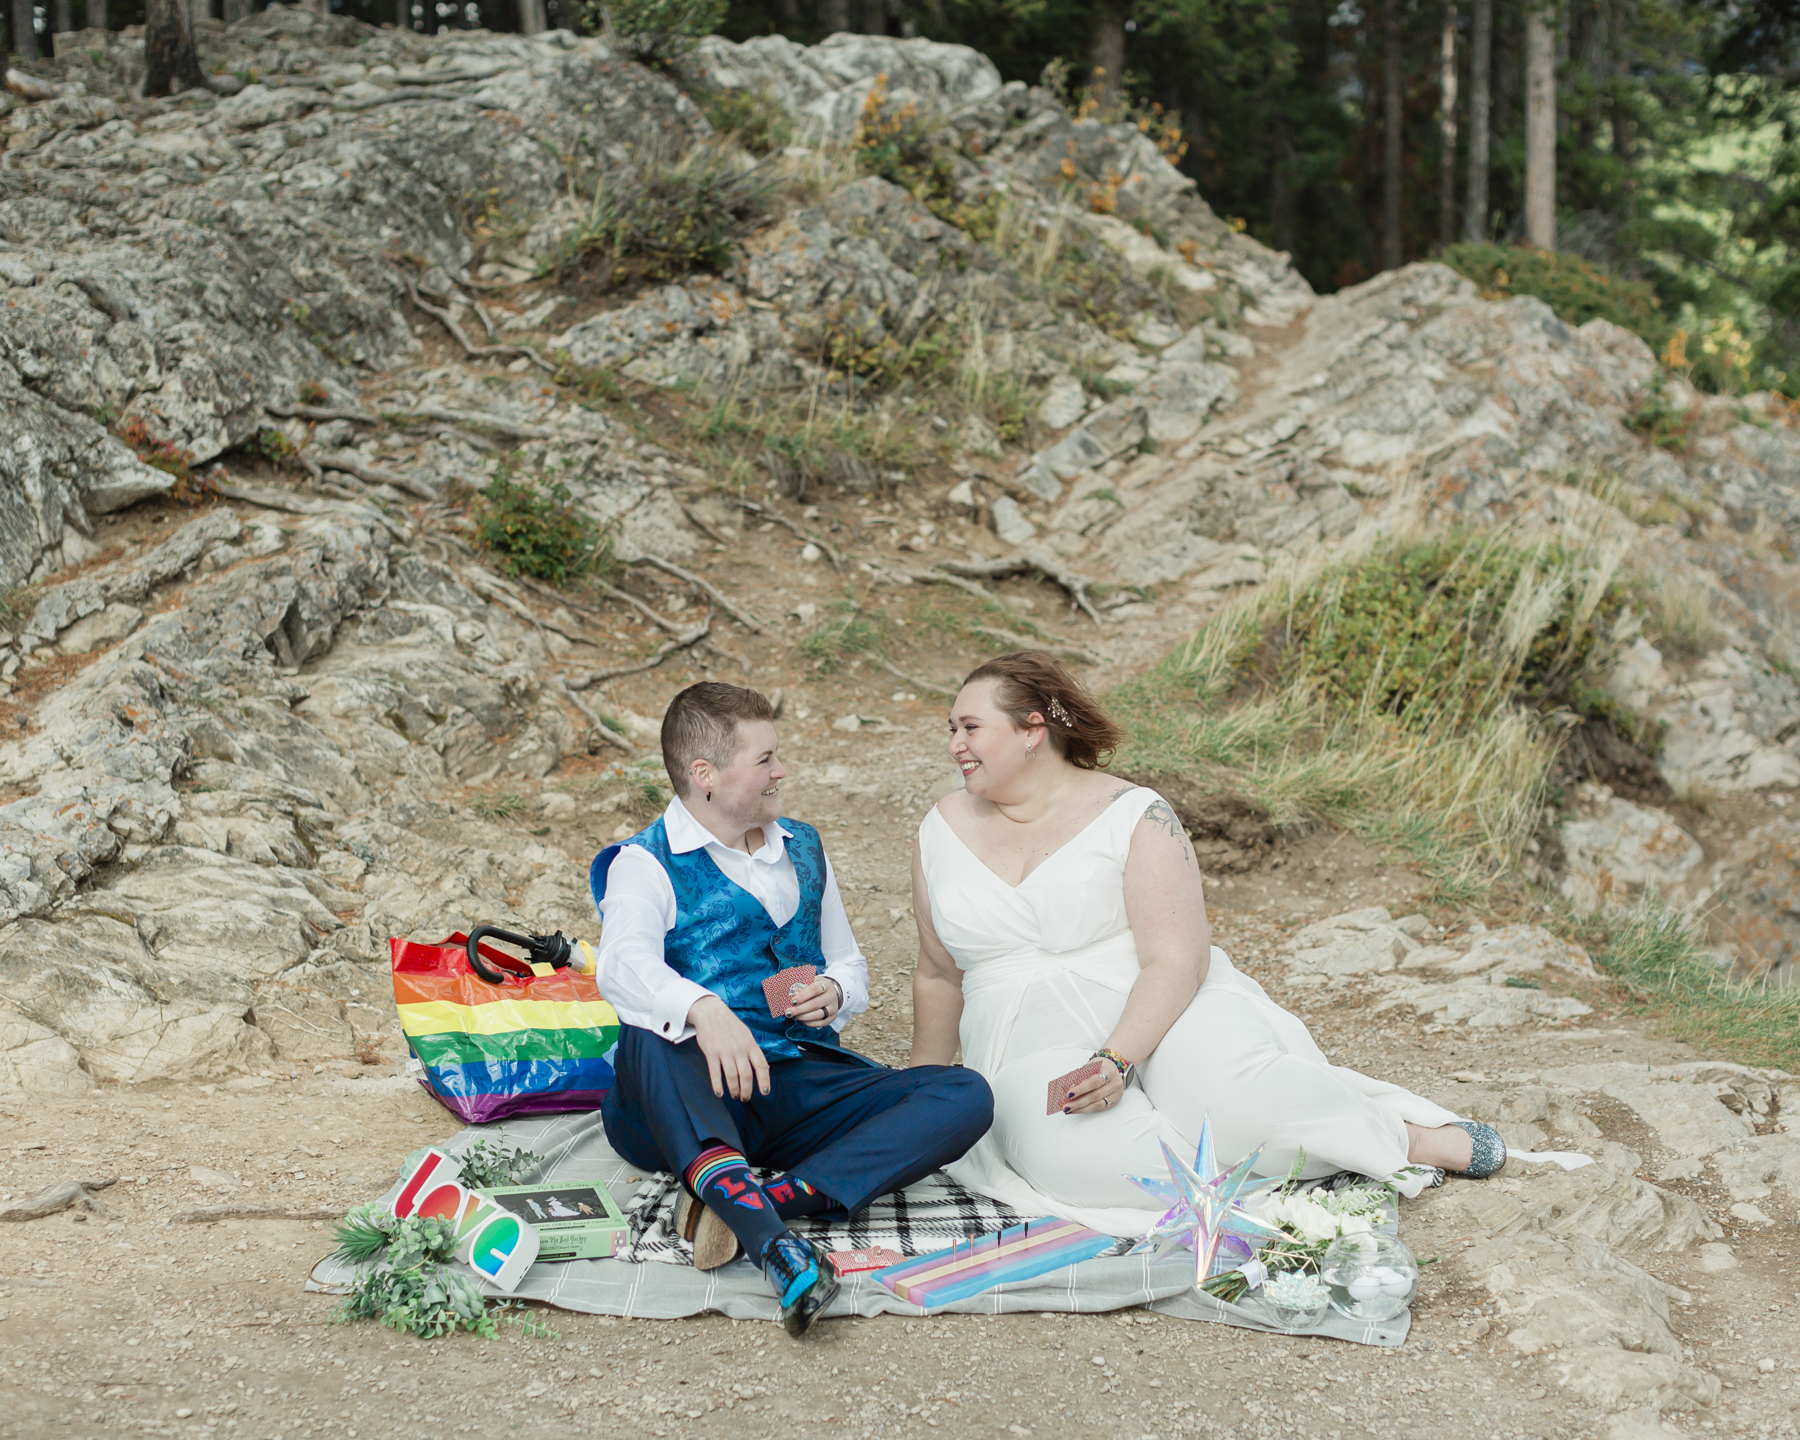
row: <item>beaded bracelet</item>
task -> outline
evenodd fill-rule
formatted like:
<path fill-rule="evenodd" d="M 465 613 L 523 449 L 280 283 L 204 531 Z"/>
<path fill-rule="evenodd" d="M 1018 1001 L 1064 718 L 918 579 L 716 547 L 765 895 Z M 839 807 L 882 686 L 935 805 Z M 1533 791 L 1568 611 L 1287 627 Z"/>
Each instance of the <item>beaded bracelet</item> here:
<path fill-rule="evenodd" d="M 1113 1063 L 1119 1071 L 1122 1083 L 1128 1084 L 1135 1067 L 1133 1063 L 1127 1060 L 1116 1052 L 1107 1048 L 1096 1050 L 1090 1059 L 1105 1059 Z"/>

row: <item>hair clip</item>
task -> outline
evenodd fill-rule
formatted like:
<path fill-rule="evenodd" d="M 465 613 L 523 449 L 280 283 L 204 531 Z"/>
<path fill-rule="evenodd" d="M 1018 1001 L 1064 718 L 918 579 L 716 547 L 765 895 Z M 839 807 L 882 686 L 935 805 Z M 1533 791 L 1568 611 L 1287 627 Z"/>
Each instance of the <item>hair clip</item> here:
<path fill-rule="evenodd" d="M 1058 699 L 1053 697 L 1048 701 L 1047 712 L 1052 719 L 1067 729 L 1074 729 L 1071 717 Z"/>

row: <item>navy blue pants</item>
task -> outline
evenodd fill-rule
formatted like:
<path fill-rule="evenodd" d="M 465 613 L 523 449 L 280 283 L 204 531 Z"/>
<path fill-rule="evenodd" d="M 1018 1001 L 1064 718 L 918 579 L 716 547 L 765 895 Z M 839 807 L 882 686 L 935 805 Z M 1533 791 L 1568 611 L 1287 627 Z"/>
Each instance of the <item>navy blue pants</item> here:
<path fill-rule="evenodd" d="M 613 1148 L 636 1167 L 682 1173 L 709 1143 L 733 1146 L 757 1167 L 791 1172 L 850 1212 L 961 1157 L 990 1128 L 994 1100 L 985 1079 L 972 1071 L 951 1065 L 889 1070 L 852 1054 L 823 1047 L 806 1047 L 800 1059 L 770 1059 L 771 1092 L 744 1102 L 714 1095 L 705 1058 L 695 1038 L 675 1045 L 645 1029 L 623 1025 L 614 1062 L 616 1084 L 601 1107 L 604 1125 Z"/>

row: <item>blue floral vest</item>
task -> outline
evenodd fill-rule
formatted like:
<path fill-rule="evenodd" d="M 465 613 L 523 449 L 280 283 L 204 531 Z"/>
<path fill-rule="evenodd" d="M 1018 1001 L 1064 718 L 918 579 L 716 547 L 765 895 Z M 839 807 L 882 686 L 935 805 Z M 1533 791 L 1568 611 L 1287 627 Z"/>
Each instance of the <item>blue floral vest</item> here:
<path fill-rule="evenodd" d="M 814 827 L 785 818 L 780 822 L 790 833 L 785 845 L 799 880 L 800 904 L 788 924 L 777 927 L 759 900 L 725 877 L 704 848 L 680 854 L 671 851 L 661 817 L 622 844 L 641 846 L 661 864 L 671 880 L 677 904 L 677 919 L 665 939 L 665 961 L 675 972 L 717 994 L 751 1030 L 766 1055 L 779 1059 L 799 1058 L 798 1040 L 816 1046 L 839 1047 L 839 1037 L 829 1024 L 818 1029 L 770 1015 L 762 987 L 764 979 L 791 965 L 811 964 L 822 974 L 825 967 L 820 938 L 820 913 L 826 870 L 822 846 Z M 591 864 L 590 883 L 596 907 L 604 898 L 609 870 L 622 845 L 603 849 Z"/>

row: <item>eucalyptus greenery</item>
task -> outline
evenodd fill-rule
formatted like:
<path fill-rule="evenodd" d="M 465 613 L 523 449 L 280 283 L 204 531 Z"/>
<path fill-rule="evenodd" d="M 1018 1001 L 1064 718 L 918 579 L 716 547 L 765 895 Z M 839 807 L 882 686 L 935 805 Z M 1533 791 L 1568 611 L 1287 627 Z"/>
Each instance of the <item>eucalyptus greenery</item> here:
<path fill-rule="evenodd" d="M 429 1339 L 463 1328 L 491 1338 L 498 1332 L 486 1309 L 486 1300 L 470 1278 L 446 1267 L 457 1245 L 454 1227 L 443 1219 L 412 1216 L 401 1219 L 372 1203 L 352 1209 L 334 1229 L 340 1258 L 374 1266 L 359 1276 L 333 1318 L 340 1323 L 371 1318 L 390 1328 Z"/>
<path fill-rule="evenodd" d="M 542 1163 L 543 1157 L 534 1152 L 506 1144 L 503 1129 L 496 1137 L 484 1137 L 473 1144 L 462 1158 L 459 1180 L 463 1186 L 474 1189 L 525 1184 L 534 1170 Z"/>
<path fill-rule="evenodd" d="M 498 1334 L 493 1318 L 487 1313 L 485 1297 L 469 1278 L 442 1265 L 432 1264 L 403 1269 L 380 1268 L 360 1276 L 334 1316 L 341 1324 L 360 1319 L 375 1319 L 386 1327 L 425 1338 L 435 1338 L 462 1328 L 491 1339 Z"/>

